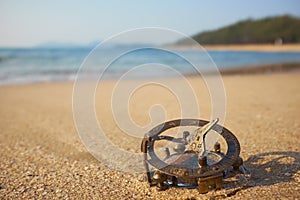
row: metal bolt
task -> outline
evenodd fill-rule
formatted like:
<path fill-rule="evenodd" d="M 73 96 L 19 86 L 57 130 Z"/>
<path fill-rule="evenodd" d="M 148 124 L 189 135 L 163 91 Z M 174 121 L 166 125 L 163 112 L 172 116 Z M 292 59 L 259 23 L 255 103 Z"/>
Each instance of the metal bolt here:
<path fill-rule="evenodd" d="M 205 156 L 201 156 L 199 159 L 199 163 L 198 161 L 199 167 L 204 168 L 202 167 L 207 167 L 207 157 Z"/>
<path fill-rule="evenodd" d="M 216 153 L 220 153 L 221 152 L 221 148 L 220 143 L 216 142 L 214 145 L 214 150 Z"/>

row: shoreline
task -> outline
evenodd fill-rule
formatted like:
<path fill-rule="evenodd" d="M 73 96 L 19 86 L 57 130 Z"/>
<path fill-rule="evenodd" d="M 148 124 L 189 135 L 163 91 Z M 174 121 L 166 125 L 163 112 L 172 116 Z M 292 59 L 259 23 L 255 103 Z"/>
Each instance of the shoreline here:
<path fill-rule="evenodd" d="M 265 52 L 300 52 L 300 44 L 298 43 L 296 44 L 285 44 L 281 45 L 267 44 L 231 44 L 225 45 L 225 44 L 205 45 L 196 45 L 198 46 L 192 45 L 174 45 L 166 46 L 169 48 L 175 50 L 203 50 L 203 47 L 205 50 L 212 51 L 244 51 Z"/>
<path fill-rule="evenodd" d="M 221 69 L 220 70 L 221 75 L 234 75 L 259 74 L 263 74 L 282 73 L 289 73 L 294 72 L 299 73 L 300 71 L 300 63 L 296 63 L 280 63 L 268 64 L 258 65 L 248 66 L 236 67 L 232 67 Z"/>
<path fill-rule="evenodd" d="M 290 63 L 274 63 L 270 64 L 252 65 L 246 66 L 228 67 L 219 69 L 220 74 L 225 76 L 238 75 L 245 75 L 250 74 L 248 75 L 257 74 L 262 74 L 283 73 L 293 73 L 291 72 L 299 73 L 300 71 L 300 62 L 292 62 Z M 4 84 L 0 83 L 0 87 L 7 86 L 15 86 L 26 85 L 47 84 L 51 84 L 68 83 L 72 84 L 76 81 L 75 80 L 71 80 L 67 79 L 69 80 L 61 80 L 35 81 L 23 83 L 8 83 Z M 187 77 L 192 77 L 195 75 L 193 74 L 186 74 Z M 116 79 L 107 79 L 107 81 L 116 81 Z M 204 73 L 210 74 L 209 70 Z M 151 77 L 147 79 L 156 79 Z M 139 79 L 131 79 L 134 80 L 141 80 Z"/>

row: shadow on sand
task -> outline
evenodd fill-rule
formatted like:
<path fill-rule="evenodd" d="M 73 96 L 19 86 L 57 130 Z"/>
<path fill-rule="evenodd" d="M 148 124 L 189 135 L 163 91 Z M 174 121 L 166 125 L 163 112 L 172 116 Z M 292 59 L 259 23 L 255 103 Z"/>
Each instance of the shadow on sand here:
<path fill-rule="evenodd" d="M 286 152 L 270 152 L 258 154 L 251 156 L 244 162 L 247 169 L 251 170 L 251 181 L 255 184 L 252 186 L 265 186 L 272 185 L 278 183 L 285 182 L 289 182 L 294 180 L 293 175 L 297 173 L 300 169 L 300 152 L 294 152 L 288 151 Z"/>
<path fill-rule="evenodd" d="M 246 178 L 242 175 L 237 174 L 238 179 L 232 180 L 226 180 L 226 184 L 224 193 L 209 197 L 212 199 L 222 199 L 236 195 L 240 191 L 253 187 L 262 186 L 267 186 L 272 185 L 278 183 L 294 181 L 294 176 L 300 169 L 300 153 L 287 151 L 288 152 L 270 152 L 258 154 L 251 156 L 244 162 L 244 166 L 251 172 L 251 178 Z"/>

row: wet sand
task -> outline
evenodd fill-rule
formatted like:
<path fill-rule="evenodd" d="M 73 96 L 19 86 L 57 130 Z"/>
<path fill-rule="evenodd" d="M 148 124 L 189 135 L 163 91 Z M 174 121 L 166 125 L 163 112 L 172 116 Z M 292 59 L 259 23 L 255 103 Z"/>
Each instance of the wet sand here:
<path fill-rule="evenodd" d="M 150 188 L 144 181 L 142 175 L 123 173 L 108 168 L 89 154 L 80 141 L 73 122 L 72 105 L 73 83 L 46 83 L 0 87 L 0 96 L 1 100 L 0 109 L 0 199 L 50 199 L 54 198 L 71 199 L 213 199 L 295 199 L 300 198 L 300 96 L 300 73 L 296 72 L 292 73 L 282 72 L 278 73 L 248 74 L 227 75 L 223 77 L 227 98 L 227 110 L 225 122 L 225 126 L 235 134 L 241 143 L 241 155 L 245 161 L 245 165 L 252 173 L 252 177 L 247 183 L 233 182 L 225 182 L 224 189 L 201 195 L 197 189 L 179 188 L 171 188 L 165 191 L 157 192 L 154 186 Z M 126 141 L 120 141 L 117 136 L 121 134 L 108 110 L 98 105 L 96 109 L 107 113 L 103 117 L 105 127 L 112 140 L 129 150 L 139 152 L 141 139 L 137 138 Z M 144 94 L 138 94 L 134 97 L 137 105 L 132 110 L 132 115 L 139 125 L 149 122 L 148 115 L 140 112 L 147 105 L 155 102 L 156 96 L 144 98 Z M 210 119 L 210 100 L 207 92 L 197 94 L 200 101 L 201 118 Z M 177 102 L 167 98 L 163 100 L 167 103 L 168 118 L 172 119 L 178 117 Z M 188 79 L 195 91 L 205 91 L 205 85 L 193 76 Z M 108 90 L 112 88 L 113 82 L 108 80 L 103 87 Z M 104 94 L 99 92 L 99 98 Z"/>

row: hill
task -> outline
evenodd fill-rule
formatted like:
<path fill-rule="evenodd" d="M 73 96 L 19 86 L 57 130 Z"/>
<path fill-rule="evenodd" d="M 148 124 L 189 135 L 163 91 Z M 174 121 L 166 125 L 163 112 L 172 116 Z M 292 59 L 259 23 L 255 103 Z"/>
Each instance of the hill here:
<path fill-rule="evenodd" d="M 271 17 L 255 20 L 250 19 L 238 22 L 234 24 L 212 31 L 208 31 L 197 34 L 191 37 L 195 40 L 201 44 L 258 44 L 275 43 L 300 43 L 300 18 L 295 17 L 286 15 L 284 16 Z M 182 40 L 177 41 L 175 45 L 188 45 L 187 40 Z"/>

